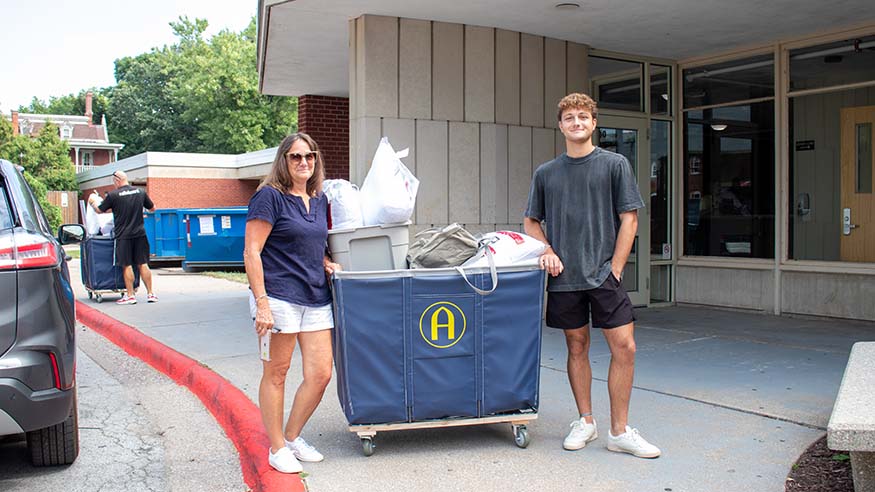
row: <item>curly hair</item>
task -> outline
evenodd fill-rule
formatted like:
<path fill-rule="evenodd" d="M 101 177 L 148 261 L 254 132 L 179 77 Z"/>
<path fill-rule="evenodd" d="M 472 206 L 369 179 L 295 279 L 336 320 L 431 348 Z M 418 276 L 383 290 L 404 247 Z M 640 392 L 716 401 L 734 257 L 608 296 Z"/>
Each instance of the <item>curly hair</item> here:
<path fill-rule="evenodd" d="M 589 112 L 594 120 L 598 115 L 598 110 L 597 103 L 588 95 L 580 93 L 571 93 L 562 98 L 557 105 L 558 109 L 557 115 L 557 119 L 561 121 L 563 112 L 570 109 L 584 109 Z"/>

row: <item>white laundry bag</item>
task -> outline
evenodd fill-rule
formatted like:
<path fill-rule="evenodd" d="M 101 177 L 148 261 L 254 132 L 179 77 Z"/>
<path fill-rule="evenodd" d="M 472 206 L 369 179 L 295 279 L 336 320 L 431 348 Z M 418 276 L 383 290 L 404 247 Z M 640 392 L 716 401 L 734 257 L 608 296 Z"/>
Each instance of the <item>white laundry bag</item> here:
<path fill-rule="evenodd" d="M 89 204 L 86 208 L 85 226 L 88 236 L 103 235 L 107 236 L 111 235 L 114 227 L 113 215 L 111 212 L 101 213 L 97 213 L 91 205 L 98 206 L 104 201 L 95 191 L 89 196 L 88 201 Z"/>
<path fill-rule="evenodd" d="M 330 204 L 332 229 L 344 229 L 355 228 L 363 226 L 362 210 L 359 189 L 353 184 L 346 180 L 338 179 L 332 179 L 323 181 L 323 190 Z"/>
<path fill-rule="evenodd" d="M 361 207 L 364 226 L 399 223 L 407 222 L 413 214 L 419 181 L 400 160 L 409 154 L 409 148 L 396 153 L 386 137 L 383 137 L 374 156 L 371 167 L 360 189 Z"/>
<path fill-rule="evenodd" d="M 491 251 L 496 266 L 509 266 L 538 258 L 546 249 L 546 244 L 530 236 L 512 231 L 498 231 L 483 234 L 480 238 L 481 244 L 486 244 Z M 488 262 L 484 251 L 483 250 L 462 265 L 464 267 L 479 267 L 488 266 Z"/>

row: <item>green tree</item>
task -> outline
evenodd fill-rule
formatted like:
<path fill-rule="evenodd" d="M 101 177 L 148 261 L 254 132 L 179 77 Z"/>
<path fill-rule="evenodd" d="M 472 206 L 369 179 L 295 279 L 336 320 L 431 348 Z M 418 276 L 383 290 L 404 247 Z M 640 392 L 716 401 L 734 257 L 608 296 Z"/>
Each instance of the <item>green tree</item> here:
<path fill-rule="evenodd" d="M 93 94 L 92 107 L 93 116 L 92 122 L 99 125 L 109 103 L 109 99 L 112 92 L 112 88 L 91 88 L 82 90 L 77 94 L 70 94 L 58 97 L 52 96 L 47 101 L 43 101 L 34 96 L 29 106 L 20 106 L 18 112 L 40 114 L 71 115 L 85 115 L 86 95 L 90 90 Z"/>
<path fill-rule="evenodd" d="M 206 20 L 181 17 L 170 25 L 178 40 L 175 44 L 138 55 L 116 60 L 116 84 L 112 91 L 107 110 L 111 140 L 125 144 L 122 157 L 147 151 L 162 151 L 239 153 L 261 149 L 278 144 L 285 135 L 297 126 L 297 98 L 264 96 L 259 93 L 256 67 L 256 27 L 254 17 L 241 33 L 224 30 L 207 40 L 203 37 L 208 24 Z"/>
<path fill-rule="evenodd" d="M 37 136 L 13 135 L 12 123 L 4 118 L 0 118 L 0 157 L 20 165 L 25 168 L 24 176 L 34 191 L 54 230 L 61 224 L 61 210 L 47 201 L 47 190 L 70 191 L 78 190 L 78 184 L 75 175 L 75 169 L 70 159 L 68 143 L 60 138 L 58 127 L 50 123 L 46 124 Z"/>

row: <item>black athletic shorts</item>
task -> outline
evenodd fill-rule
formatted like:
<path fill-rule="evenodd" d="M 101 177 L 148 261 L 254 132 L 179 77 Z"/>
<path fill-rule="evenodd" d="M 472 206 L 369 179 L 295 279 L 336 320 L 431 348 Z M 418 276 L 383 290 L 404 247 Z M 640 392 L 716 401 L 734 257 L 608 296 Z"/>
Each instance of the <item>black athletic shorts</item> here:
<path fill-rule="evenodd" d="M 149 257 L 149 243 L 146 236 L 140 236 L 140 237 L 121 239 L 115 239 L 115 265 L 120 266 L 127 266 L 140 265 L 148 263 Z"/>
<path fill-rule="evenodd" d="M 583 291 L 553 292 L 548 293 L 546 321 L 547 326 L 562 329 L 574 329 L 583 327 L 590 322 L 590 312 L 592 316 L 592 326 L 596 328 L 609 329 L 625 325 L 635 320 L 631 302 L 625 290 L 613 274 L 609 274 L 604 283 L 597 288 Z"/>

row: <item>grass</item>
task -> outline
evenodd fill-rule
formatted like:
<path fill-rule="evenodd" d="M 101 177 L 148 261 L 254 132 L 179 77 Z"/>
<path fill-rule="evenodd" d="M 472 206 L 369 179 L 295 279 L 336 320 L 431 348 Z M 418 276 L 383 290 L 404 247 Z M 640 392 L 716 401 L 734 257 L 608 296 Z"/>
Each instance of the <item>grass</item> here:
<path fill-rule="evenodd" d="M 227 271 L 206 271 L 201 274 L 211 277 L 222 279 L 244 284 L 248 284 L 248 280 L 245 272 Z"/>
<path fill-rule="evenodd" d="M 80 250 L 78 249 L 71 249 L 69 250 L 65 250 L 66 254 L 72 258 L 77 259 L 81 258 L 80 257 Z"/>

